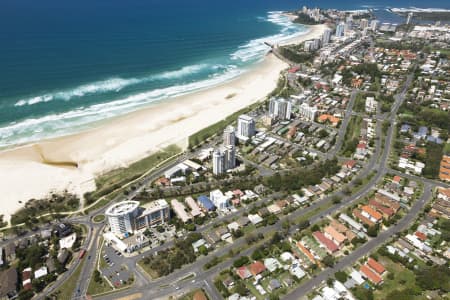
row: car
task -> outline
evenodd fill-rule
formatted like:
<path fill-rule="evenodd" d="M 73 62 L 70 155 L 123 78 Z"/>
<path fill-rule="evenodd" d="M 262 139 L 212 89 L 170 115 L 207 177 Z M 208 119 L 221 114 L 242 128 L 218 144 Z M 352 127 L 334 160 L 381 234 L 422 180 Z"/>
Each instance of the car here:
<path fill-rule="evenodd" d="M 192 283 L 195 283 L 197 281 L 194 279 L 193 278 Z"/>
<path fill-rule="evenodd" d="M 91 258 L 90 254 L 88 257 L 88 260 L 92 259 Z"/>
<path fill-rule="evenodd" d="M 175 289 L 178 290 L 181 288 L 178 286 L 176 286 Z"/>

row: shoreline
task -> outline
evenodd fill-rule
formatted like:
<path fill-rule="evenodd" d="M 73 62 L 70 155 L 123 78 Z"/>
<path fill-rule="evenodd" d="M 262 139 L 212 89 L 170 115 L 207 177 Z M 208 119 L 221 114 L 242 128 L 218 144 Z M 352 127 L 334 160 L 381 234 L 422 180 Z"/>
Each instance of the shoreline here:
<path fill-rule="evenodd" d="M 128 114 L 99 122 L 96 126 L 79 133 L 32 143 L 0 151 L 0 190 L 5 200 L 0 212 L 8 222 L 12 213 L 23 207 L 27 200 L 34 198 L 42 198 L 53 192 L 60 192 L 66 190 L 81 197 L 84 193 L 95 189 L 95 177 L 110 170 L 126 166 L 170 144 L 176 144 L 186 149 L 189 136 L 239 110 L 264 99 L 276 86 L 280 72 L 289 66 L 269 53 L 262 61 L 234 79 L 212 87 L 186 95 L 167 99 Z M 307 32 L 287 41 L 283 45 L 296 43 L 319 36 L 324 31 L 325 25 L 308 26 Z"/>

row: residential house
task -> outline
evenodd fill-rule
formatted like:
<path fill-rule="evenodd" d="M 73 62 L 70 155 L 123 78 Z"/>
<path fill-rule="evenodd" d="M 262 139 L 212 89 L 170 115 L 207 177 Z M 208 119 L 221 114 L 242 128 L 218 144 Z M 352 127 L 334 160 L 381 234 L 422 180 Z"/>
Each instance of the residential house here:
<path fill-rule="evenodd" d="M 338 251 L 339 249 L 339 247 L 331 240 L 326 237 L 322 232 L 318 231 L 314 232 L 313 233 L 313 237 L 326 249 L 329 254 L 332 254 Z"/>
<path fill-rule="evenodd" d="M 249 266 L 249 270 L 252 275 L 255 276 L 265 271 L 266 269 L 266 268 L 263 263 L 259 261 L 255 261 Z"/>
<path fill-rule="evenodd" d="M 367 205 L 365 205 L 361 207 L 361 214 L 367 218 L 374 223 L 379 223 L 382 219 L 383 218 L 381 214 Z"/>
<path fill-rule="evenodd" d="M 367 262 L 367 265 L 380 276 L 383 275 L 386 270 L 385 269 L 383 265 L 382 265 L 374 259 L 370 257 Z"/>
<path fill-rule="evenodd" d="M 367 265 L 362 265 L 360 268 L 360 272 L 363 277 L 366 278 L 374 284 L 377 285 L 382 283 L 383 281 L 382 277 L 377 274 L 370 269 Z"/>
<path fill-rule="evenodd" d="M 363 223 L 370 227 L 375 225 L 375 222 L 371 221 L 368 217 L 364 216 L 359 209 L 355 208 L 353 211 L 353 215 Z"/>
<path fill-rule="evenodd" d="M 265 259 L 264 260 L 264 266 L 271 272 L 273 272 L 282 267 L 282 266 L 278 260 L 274 258 L 267 258 Z"/>
<path fill-rule="evenodd" d="M 276 290 L 277 289 L 281 288 L 281 283 L 276 279 L 271 279 L 269 282 L 268 286 L 267 286 L 269 291 L 272 292 Z"/>
<path fill-rule="evenodd" d="M 330 226 L 326 226 L 324 229 L 324 234 L 327 238 L 332 240 L 337 246 L 341 246 L 347 239 L 346 236 L 336 230 L 334 227 Z"/>
<path fill-rule="evenodd" d="M 236 272 L 239 277 L 243 280 L 247 279 L 251 277 L 252 277 L 252 275 L 246 265 L 241 267 L 237 268 Z"/>

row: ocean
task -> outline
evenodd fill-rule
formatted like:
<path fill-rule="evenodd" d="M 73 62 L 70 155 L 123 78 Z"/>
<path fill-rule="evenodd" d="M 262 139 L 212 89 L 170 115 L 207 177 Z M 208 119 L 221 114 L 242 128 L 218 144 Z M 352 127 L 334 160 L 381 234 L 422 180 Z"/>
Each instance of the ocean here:
<path fill-rule="evenodd" d="M 238 76 L 260 61 L 268 50 L 263 41 L 282 41 L 307 31 L 306 27 L 289 21 L 281 12 L 298 8 L 304 5 L 340 9 L 376 9 L 381 18 L 397 18 L 383 10 L 392 2 L 368 1 L 358 5 L 351 1 L 315 1 L 311 2 L 294 0 L 230 0 L 226 1 L 208 0 L 86 0 L 70 1 L 48 0 L 3 0 L 0 6 L 0 148 L 7 147 L 81 131 L 107 119 L 122 115 L 165 99 L 190 93 L 216 85 Z M 420 1 L 395 1 L 395 7 L 424 6 Z M 426 3 L 430 8 L 450 6 L 434 0 Z"/>

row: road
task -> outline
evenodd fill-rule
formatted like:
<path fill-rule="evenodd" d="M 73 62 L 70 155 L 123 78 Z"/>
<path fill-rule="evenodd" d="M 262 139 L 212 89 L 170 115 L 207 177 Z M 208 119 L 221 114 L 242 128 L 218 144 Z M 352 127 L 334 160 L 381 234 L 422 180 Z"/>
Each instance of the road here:
<path fill-rule="evenodd" d="M 203 265 L 211 259 L 210 257 L 201 257 L 192 264 L 184 267 L 182 269 L 162 278 L 154 280 L 141 289 L 148 291 L 144 299 L 153 299 L 168 295 L 173 292 L 174 286 L 163 288 L 163 283 L 168 282 L 174 283 L 185 274 L 194 273 L 198 274 L 195 278 L 196 282 L 201 282 L 215 277 L 219 271 L 231 267 L 234 260 L 230 259 L 225 261 L 206 271 L 203 270 Z M 341 191 L 337 191 L 332 195 L 315 202 L 309 207 L 293 212 L 289 216 L 284 217 L 275 224 L 257 229 L 253 234 L 263 233 L 265 235 L 270 232 L 282 230 L 282 221 L 287 218 L 292 220 L 300 217 L 313 211 L 317 208 L 331 201 L 335 195 L 345 196 Z M 374 184 L 385 174 L 377 173 L 363 188 L 353 195 L 349 196 L 343 202 L 315 215 L 312 219 L 313 223 L 318 222 L 321 218 L 350 204 L 358 200 L 372 189 Z M 366 178 L 373 170 L 378 158 L 381 147 L 381 140 L 376 143 L 376 150 L 369 162 L 347 186 L 353 186 L 354 180 Z M 213 255 L 219 257 L 227 253 L 232 249 L 238 248 L 246 244 L 245 238 L 236 239 L 233 244 L 225 246 L 215 251 Z M 251 246 L 235 257 L 250 255 L 254 251 L 257 246 Z M 128 295 L 131 291 L 123 291 L 115 294 L 116 298 Z M 185 288 L 186 283 L 182 282 L 175 284 L 182 289 Z M 381 136 L 381 124 L 378 124 L 377 131 Z M 140 289 L 133 288 L 133 293 L 138 292 Z M 296 230 L 292 228 L 290 234 Z M 101 298 L 98 299 L 107 299 L 107 297 Z"/>
<path fill-rule="evenodd" d="M 333 157 L 336 156 L 341 149 L 344 142 L 345 135 L 351 116 L 356 97 L 359 92 L 360 91 L 356 89 L 352 91 L 349 102 L 346 109 L 344 118 L 339 129 L 336 142 L 334 147 L 329 153 L 329 157 Z"/>
<path fill-rule="evenodd" d="M 368 253 L 378 246 L 384 243 L 390 237 L 406 228 L 406 227 L 417 215 L 424 206 L 427 200 L 431 199 L 431 186 L 429 183 L 425 183 L 424 193 L 420 199 L 413 206 L 405 217 L 396 225 L 381 233 L 375 238 L 371 240 L 342 259 L 332 268 L 326 269 L 313 279 L 306 282 L 285 297 L 288 299 L 298 299 L 310 292 L 324 280 L 343 268 L 352 264 L 360 258 Z M 392 145 L 395 126 L 395 121 L 398 110 L 402 104 L 406 93 L 413 79 L 413 74 L 410 74 L 407 79 L 400 93 L 395 96 L 395 101 L 393 105 L 388 119 L 390 124 L 385 139 L 385 146 L 380 161 L 381 161 L 380 166 L 374 166 L 379 168 L 375 177 L 378 181 L 387 171 L 387 164 Z M 381 125 L 380 122 L 377 122 L 377 128 Z M 377 139 L 378 144 L 382 139 Z M 377 130 L 377 136 L 380 136 Z"/>
<path fill-rule="evenodd" d="M 351 204 L 367 194 L 386 173 L 394 171 L 386 167 L 391 146 L 396 114 L 403 101 L 406 91 L 412 80 L 411 74 L 407 80 L 402 90 L 395 98 L 396 100 L 388 117 L 390 125 L 386 134 L 384 150 L 381 154 L 381 139 L 377 139 L 374 153 L 368 163 L 365 163 L 363 168 L 347 186 L 353 188 L 356 180 L 365 178 L 372 172 L 376 170 L 376 174 L 359 190 L 348 198 L 342 191 L 337 190 L 333 195 L 314 202 L 311 206 L 294 212 L 287 217 L 283 217 L 276 224 L 256 229 L 254 234 L 262 233 L 266 235 L 271 232 L 282 230 L 282 221 L 287 218 L 292 220 L 300 217 L 331 201 L 335 195 L 345 198 L 342 202 L 319 213 L 310 218 L 310 223 L 317 223 L 322 218 Z M 138 271 L 138 279 L 132 289 L 118 292 L 113 295 L 118 297 L 140 292 L 144 294 L 144 299 L 154 299 L 176 293 L 175 286 L 180 288 L 179 292 L 196 287 L 204 287 L 214 299 L 221 299 L 220 295 L 215 288 L 211 280 L 221 270 L 228 268 L 232 265 L 233 259 L 228 259 L 207 271 L 203 271 L 203 265 L 210 260 L 211 256 L 199 258 L 193 263 L 162 278 L 150 281 Z M 398 230 L 407 226 L 424 205 L 430 193 L 430 187 L 437 182 L 424 180 L 425 184 L 425 191 L 421 199 L 415 203 L 410 212 L 397 224 L 356 250 L 351 255 L 344 258 L 333 268 L 325 270 L 317 277 L 301 286 L 291 294 L 293 298 L 321 282 L 320 278 L 326 278 L 340 268 L 353 262 L 355 257 L 365 255 Z M 92 216 L 104 212 L 105 208 L 99 208 L 85 217 L 74 217 L 71 221 L 84 222 L 94 229 L 94 234 L 89 230 L 85 243 L 89 247 L 92 263 L 86 263 L 82 269 L 82 274 L 78 280 L 74 298 L 80 298 L 87 293 L 87 286 L 95 266 L 94 259 L 98 244 L 100 229 L 100 225 L 91 223 Z M 345 117 L 341 125 L 335 146 L 328 154 L 329 158 L 335 156 L 340 150 L 343 144 L 346 129 L 351 116 L 353 106 L 358 90 L 353 90 L 346 110 Z M 151 182 L 160 176 L 164 172 L 191 155 L 184 155 L 165 165 L 154 174 L 149 175 L 139 181 L 139 188 L 131 192 L 125 198 L 130 200 L 134 197 Z M 239 238 L 232 244 L 222 247 L 215 251 L 213 255 L 220 256 L 226 254 L 231 250 L 243 246 L 247 243 L 245 238 Z M 204 232 L 219 222 L 229 220 L 246 209 L 241 209 L 237 213 L 217 219 L 212 222 L 198 228 L 198 232 Z M 59 286 L 74 272 L 75 266 L 63 275 L 61 279 L 44 293 L 48 294 Z M 169 241 L 163 245 L 150 250 L 144 254 L 148 254 L 172 246 L 173 242 Z M 127 266 L 134 269 L 137 262 L 143 255 L 139 255 L 129 259 Z M 179 282 L 177 281 L 188 273 L 196 273 L 194 281 L 187 280 Z M 377 114 L 377 136 L 382 137 L 381 117 Z M 257 246 L 252 246 L 235 256 L 250 255 Z M 125 200 L 123 195 L 119 195 L 112 202 Z M 111 299 L 110 295 L 98 299 Z M 406 177 L 411 175 L 399 174 Z M 416 180 L 423 180 L 419 176 Z M 167 286 L 168 281 L 172 284 Z"/>
<path fill-rule="evenodd" d="M 328 268 L 324 270 L 314 278 L 306 282 L 289 294 L 283 298 L 287 300 L 297 300 L 313 290 L 324 281 L 328 278 L 332 276 L 338 271 L 352 265 L 360 259 L 370 253 L 375 249 L 407 228 L 411 225 L 432 195 L 432 186 L 426 182 L 424 192 L 419 200 L 415 202 L 408 214 L 395 225 L 380 233 L 377 237 L 372 239 L 351 253 L 351 255 L 344 256 L 336 265 L 331 268 Z"/>
<path fill-rule="evenodd" d="M 44 299 L 45 295 L 49 295 L 55 291 L 63 285 L 71 276 L 73 274 L 80 263 L 84 263 L 85 259 L 81 261 L 75 256 L 72 264 L 67 271 L 60 276 L 57 281 L 56 281 L 50 286 L 44 289 L 41 293 L 36 296 L 36 299 Z M 93 231 L 89 222 L 81 221 L 77 224 L 82 224 L 86 226 L 87 230 L 87 234 L 81 247 L 85 249 L 89 247 L 93 240 Z"/>

